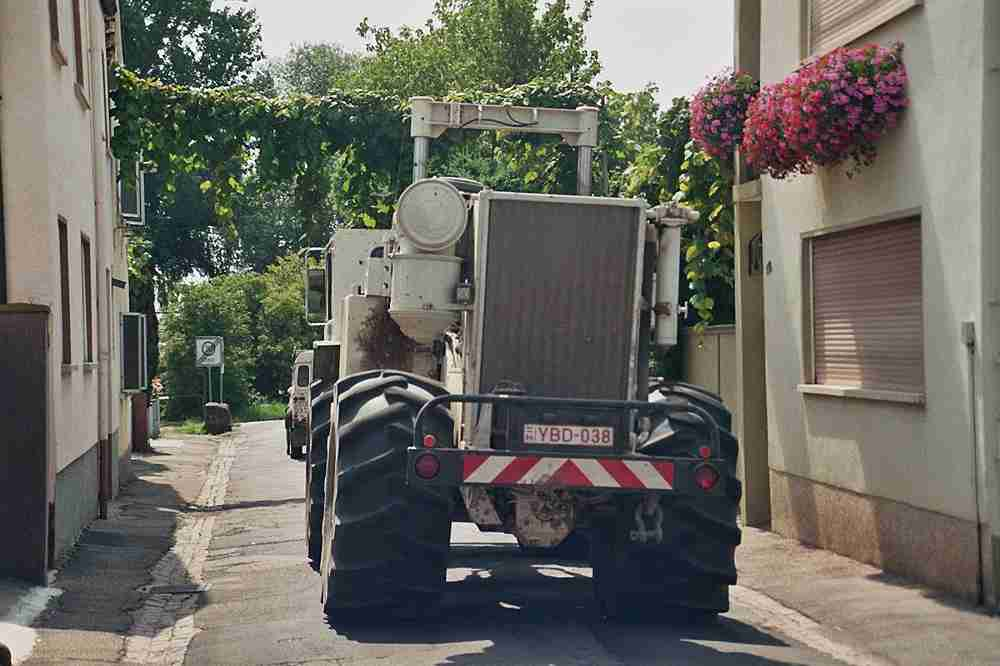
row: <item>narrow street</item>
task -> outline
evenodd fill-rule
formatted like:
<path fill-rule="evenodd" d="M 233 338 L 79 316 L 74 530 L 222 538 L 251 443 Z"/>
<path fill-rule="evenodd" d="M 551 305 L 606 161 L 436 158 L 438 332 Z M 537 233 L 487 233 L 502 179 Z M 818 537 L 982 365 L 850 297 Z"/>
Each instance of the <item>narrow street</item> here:
<path fill-rule="evenodd" d="M 270 664 L 303 663 L 369 664 L 824 664 L 837 662 L 778 633 L 759 629 L 761 611 L 735 598 L 732 611 L 714 624 L 699 626 L 651 621 L 647 624 L 608 624 L 597 621 L 591 599 L 589 567 L 547 563 L 521 555 L 506 535 L 481 534 L 473 525 L 456 525 L 453 531 L 453 554 L 443 614 L 433 622 L 395 623 L 382 626 L 329 626 L 320 605 L 320 579 L 306 562 L 303 532 L 303 463 L 286 458 L 279 421 L 245 425 L 239 429 L 225 502 L 218 508 L 202 577 L 209 587 L 194 618 L 195 632 L 187 651 L 186 664 Z"/>

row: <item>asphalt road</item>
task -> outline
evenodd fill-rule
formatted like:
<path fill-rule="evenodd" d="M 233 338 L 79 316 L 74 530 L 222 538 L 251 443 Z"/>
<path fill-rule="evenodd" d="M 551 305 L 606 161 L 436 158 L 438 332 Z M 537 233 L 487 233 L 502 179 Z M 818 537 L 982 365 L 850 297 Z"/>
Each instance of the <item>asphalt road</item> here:
<path fill-rule="evenodd" d="M 732 611 L 714 623 L 698 624 L 652 618 L 646 623 L 608 623 L 598 620 L 591 595 L 590 568 L 522 556 L 506 535 L 482 534 L 471 524 L 455 525 L 444 612 L 434 620 L 345 626 L 328 624 L 320 603 L 320 578 L 306 562 L 303 521 L 304 463 L 286 458 L 281 422 L 243 425 L 224 506 L 217 513 L 205 566 L 205 581 L 211 586 L 194 618 L 197 632 L 187 651 L 186 664 L 554 664 L 734 664 L 754 666 L 777 664 L 826 664 L 839 663 L 762 625 L 775 626 L 759 609 L 734 601 Z"/>

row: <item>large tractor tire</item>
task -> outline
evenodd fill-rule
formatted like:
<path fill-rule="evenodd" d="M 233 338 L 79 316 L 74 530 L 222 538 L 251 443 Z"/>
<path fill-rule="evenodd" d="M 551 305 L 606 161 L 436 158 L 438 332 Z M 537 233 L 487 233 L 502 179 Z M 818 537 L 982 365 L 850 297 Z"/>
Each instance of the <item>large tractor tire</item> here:
<path fill-rule="evenodd" d="M 306 507 L 306 533 L 307 551 L 311 566 L 318 571 L 322 547 L 322 528 L 325 499 L 325 474 L 328 442 L 331 425 L 331 408 L 335 393 L 333 388 L 326 386 L 319 386 L 317 398 L 312 399 L 310 421 L 310 440 L 306 455 L 305 503 Z"/>
<path fill-rule="evenodd" d="M 692 385 L 668 383 L 650 395 L 650 401 L 664 401 L 675 407 L 668 419 L 655 424 L 651 437 L 638 449 L 641 454 L 699 458 L 698 448 L 711 442 L 712 426 L 695 409 L 705 410 L 719 427 L 720 455 L 726 463 L 721 472 L 727 492 L 721 496 L 661 497 L 663 543 L 654 545 L 633 543 L 628 536 L 635 527 L 635 510 L 642 497 L 622 496 L 617 506 L 601 520 L 592 549 L 596 598 L 605 616 L 623 615 L 668 607 L 683 609 L 699 617 L 729 611 L 728 587 L 736 583 L 735 549 L 742 539 L 737 516 L 742 489 L 737 473 L 738 442 L 731 431 L 731 416 L 719 397 Z"/>
<path fill-rule="evenodd" d="M 414 421 L 420 409 L 433 397 L 447 393 L 442 386 L 423 377 L 395 371 L 381 371 L 378 376 L 366 378 L 345 390 L 338 386 L 337 402 L 336 457 L 330 460 L 330 470 L 336 469 L 335 483 L 327 485 L 332 498 L 332 514 L 326 517 L 325 527 L 333 534 L 324 536 L 323 570 L 324 580 L 323 607 L 332 619 L 347 611 L 373 610 L 425 614 L 434 608 L 443 591 L 448 558 L 453 498 L 448 489 L 417 488 L 406 484 L 406 450 L 412 443 Z M 446 407 L 437 408 L 427 417 L 427 431 L 435 435 L 439 447 L 453 447 L 453 421 Z"/>

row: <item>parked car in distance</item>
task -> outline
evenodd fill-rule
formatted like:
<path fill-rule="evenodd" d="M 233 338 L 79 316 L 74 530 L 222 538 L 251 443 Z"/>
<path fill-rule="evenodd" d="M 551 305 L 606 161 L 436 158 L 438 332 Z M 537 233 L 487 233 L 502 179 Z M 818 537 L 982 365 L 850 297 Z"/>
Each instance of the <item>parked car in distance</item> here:
<path fill-rule="evenodd" d="M 308 425 L 308 420 L 310 405 L 310 385 L 312 377 L 312 364 L 313 352 L 309 350 L 302 350 L 296 353 L 292 369 L 292 377 L 291 384 L 287 391 L 288 395 L 288 404 L 285 416 L 286 442 L 286 451 L 288 456 L 294 459 L 302 459 L 306 452 L 309 438 Z"/>

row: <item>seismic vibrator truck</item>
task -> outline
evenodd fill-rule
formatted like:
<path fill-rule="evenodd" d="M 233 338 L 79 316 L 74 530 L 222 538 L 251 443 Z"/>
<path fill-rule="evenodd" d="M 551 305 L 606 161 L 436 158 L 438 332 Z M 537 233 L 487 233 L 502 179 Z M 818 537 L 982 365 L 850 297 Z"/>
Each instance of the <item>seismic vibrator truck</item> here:
<path fill-rule="evenodd" d="M 306 308 L 312 325 L 323 328 L 323 339 L 314 344 L 306 493 L 306 527 L 309 557 L 322 576 L 324 610 L 333 618 L 361 609 L 431 609 L 445 588 L 452 521 L 474 522 L 481 530 L 511 533 L 522 548 L 557 558 L 574 554 L 590 560 L 597 604 L 605 617 L 653 607 L 679 607 L 710 616 L 729 609 L 729 587 L 737 582 L 733 554 L 742 537 L 736 515 L 742 487 L 736 476 L 738 448 L 729 413 L 716 396 L 689 384 L 650 382 L 650 350 L 677 344 L 680 229 L 698 214 L 676 205 L 648 206 L 643 200 L 591 196 L 591 167 L 598 134 L 598 110 L 589 106 L 570 110 L 457 103 L 412 98 L 413 183 L 398 197 L 392 230 L 337 230 L 326 246 L 305 251 Z M 557 134 L 578 150 L 578 195 L 545 195 L 495 191 L 463 178 L 427 177 L 430 142 L 450 129 L 494 130 L 514 126 L 517 132 Z"/>

